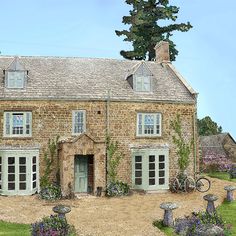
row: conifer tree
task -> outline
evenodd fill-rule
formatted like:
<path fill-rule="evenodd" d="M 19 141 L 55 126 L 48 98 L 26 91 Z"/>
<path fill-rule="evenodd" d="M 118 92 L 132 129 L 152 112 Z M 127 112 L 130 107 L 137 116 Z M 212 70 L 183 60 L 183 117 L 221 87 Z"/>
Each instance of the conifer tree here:
<path fill-rule="evenodd" d="M 130 10 L 130 15 L 123 17 L 122 23 L 130 25 L 129 30 L 115 31 L 118 36 L 125 36 L 124 41 L 131 42 L 134 50 L 128 51 L 121 50 L 120 54 L 127 59 L 146 60 L 144 59 L 153 60 L 155 57 L 155 53 L 154 48 L 157 42 L 164 40 L 169 42 L 170 46 L 170 60 L 173 62 L 178 54 L 175 43 L 170 39 L 174 31 L 186 32 L 192 27 L 189 22 L 177 24 L 177 23 L 172 24 L 168 24 L 168 23 L 176 21 L 179 10 L 178 6 L 173 6 L 169 4 L 169 0 L 126 0 L 126 3 L 132 6 L 132 10 Z M 163 23 L 167 21 L 167 26 Z"/>

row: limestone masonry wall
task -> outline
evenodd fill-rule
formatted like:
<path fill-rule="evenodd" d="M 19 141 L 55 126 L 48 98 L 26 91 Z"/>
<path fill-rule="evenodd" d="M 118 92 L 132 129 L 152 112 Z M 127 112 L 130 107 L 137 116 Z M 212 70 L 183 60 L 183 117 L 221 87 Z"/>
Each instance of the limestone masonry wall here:
<path fill-rule="evenodd" d="M 72 137 L 72 110 L 86 110 L 86 134 L 97 142 L 105 142 L 106 124 L 107 126 L 106 113 L 106 102 L 100 101 L 21 101 L 0 101 L 0 118 L 1 122 L 0 129 L 0 133 L 1 145 L 22 146 L 31 146 L 40 145 L 40 174 L 42 175 L 44 169 L 43 154 L 47 147 L 48 138 L 53 139 L 58 135 L 62 138 Z M 170 177 L 176 174 L 178 170 L 176 152 L 172 141 L 173 131 L 170 126 L 170 121 L 174 119 L 178 112 L 181 116 L 183 129 L 186 140 L 191 140 L 193 137 L 195 104 L 170 104 L 145 102 L 115 102 L 111 101 L 109 105 L 109 128 L 112 139 L 118 141 L 120 150 L 124 154 L 124 158 L 121 163 L 119 169 L 119 177 L 124 181 L 131 183 L 131 155 L 130 144 L 168 144 L 170 149 L 169 157 Z M 19 111 L 32 111 L 32 137 L 28 138 L 3 138 L 3 117 L 4 111 Z M 161 137 L 145 138 L 136 137 L 136 126 L 137 112 L 160 112 L 162 115 L 162 133 Z M 191 162 L 188 171 L 191 173 L 194 167 L 193 162 L 193 151 L 191 154 Z M 105 165 L 100 165 L 102 169 Z"/>

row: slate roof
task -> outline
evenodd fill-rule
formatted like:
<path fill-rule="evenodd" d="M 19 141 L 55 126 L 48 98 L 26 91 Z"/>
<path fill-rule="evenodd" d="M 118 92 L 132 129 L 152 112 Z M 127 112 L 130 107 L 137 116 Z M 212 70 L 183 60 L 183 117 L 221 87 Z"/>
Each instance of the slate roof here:
<path fill-rule="evenodd" d="M 227 153 L 224 147 L 224 139 L 228 136 L 235 142 L 233 138 L 231 137 L 229 133 L 221 133 L 221 134 L 206 136 L 200 136 L 200 143 L 202 151 L 202 155 L 204 156 L 208 153 L 215 153 L 219 155 L 227 156 Z"/>
<path fill-rule="evenodd" d="M 4 75 L 3 70 L 5 70 L 11 65 L 14 60 L 14 56 L 0 56 L 0 76 L 1 80 L 0 87 L 0 100 L 21 100 L 25 99 L 36 100 L 52 99 L 85 100 L 92 99 L 97 100 L 103 100 L 107 98 L 108 90 L 110 90 L 111 100 L 120 100 L 141 101 L 145 100 L 154 101 L 159 101 L 187 103 L 194 103 L 196 94 L 192 88 L 177 74 L 172 65 L 164 64 L 159 64 L 156 62 L 145 62 L 124 60 L 108 59 L 77 58 L 67 57 L 47 57 L 25 56 L 19 57 L 18 61 L 28 72 L 27 85 L 25 89 L 9 89 L 5 88 Z M 127 75 L 137 68 L 141 63 L 145 63 L 154 76 L 153 93 L 141 92 L 135 92 L 126 80 Z"/>

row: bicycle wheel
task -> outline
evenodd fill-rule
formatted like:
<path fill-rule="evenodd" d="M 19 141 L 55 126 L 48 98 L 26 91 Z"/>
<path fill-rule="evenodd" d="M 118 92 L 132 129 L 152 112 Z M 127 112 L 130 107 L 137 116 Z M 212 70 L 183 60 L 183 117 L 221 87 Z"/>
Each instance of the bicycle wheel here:
<path fill-rule="evenodd" d="M 199 177 L 201 178 L 197 179 L 196 184 L 196 189 L 200 192 L 206 192 L 210 189 L 211 185 L 211 184 L 210 180 L 204 177 Z"/>
<path fill-rule="evenodd" d="M 185 192 L 190 192 L 194 191 L 196 187 L 195 182 L 195 180 L 191 177 L 187 177 L 185 180 L 184 184 L 185 190 Z"/>
<path fill-rule="evenodd" d="M 169 188 L 171 192 L 176 193 L 178 192 L 180 186 L 179 181 L 177 178 L 172 178 L 169 182 Z"/>

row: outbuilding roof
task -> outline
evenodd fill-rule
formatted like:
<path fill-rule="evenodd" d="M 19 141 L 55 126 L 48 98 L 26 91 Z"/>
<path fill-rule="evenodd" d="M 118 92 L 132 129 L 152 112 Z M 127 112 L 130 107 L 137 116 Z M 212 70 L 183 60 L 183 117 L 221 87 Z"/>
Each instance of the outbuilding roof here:
<path fill-rule="evenodd" d="M 0 56 L 0 75 L 1 79 L 0 88 L 0 100 L 22 100 L 26 99 L 35 100 L 55 99 L 76 100 L 103 100 L 107 98 L 108 92 L 110 89 L 110 96 L 111 100 L 146 101 L 159 101 L 185 103 L 195 103 L 196 93 L 178 73 L 170 63 L 158 63 L 154 61 L 137 61 L 110 59 L 83 58 L 69 57 L 52 57 L 30 56 L 22 56 L 17 58 L 18 62 L 28 72 L 26 86 L 24 89 L 8 89 L 5 87 L 4 72 L 14 60 L 14 56 Z M 137 92 L 132 89 L 126 79 L 127 75 L 132 74 L 134 70 L 142 63 L 146 65 L 153 75 L 152 92 Z"/>

